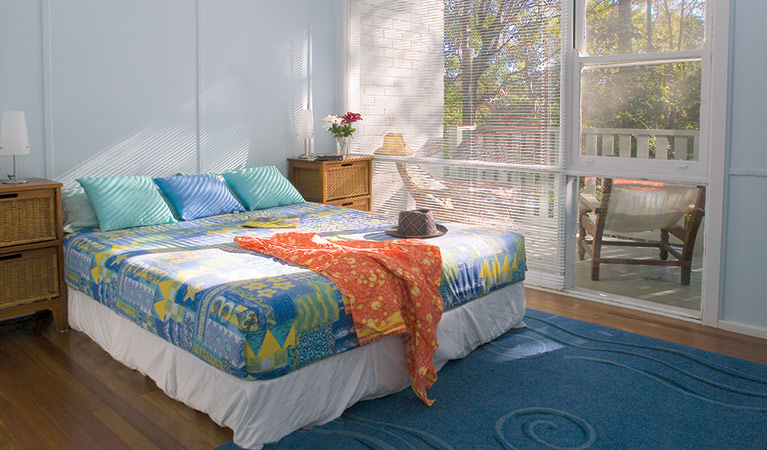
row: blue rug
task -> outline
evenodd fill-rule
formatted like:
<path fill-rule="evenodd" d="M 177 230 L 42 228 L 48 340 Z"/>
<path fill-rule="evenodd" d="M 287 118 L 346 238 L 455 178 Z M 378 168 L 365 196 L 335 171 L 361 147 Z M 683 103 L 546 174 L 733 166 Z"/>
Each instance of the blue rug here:
<path fill-rule="evenodd" d="M 700 449 L 767 449 L 767 366 L 528 309 L 526 329 L 514 329 L 459 361 L 449 362 L 439 373 L 439 379 L 428 395 L 437 400 L 431 408 L 424 406 L 409 389 L 385 398 L 357 403 L 333 422 L 307 430 L 297 431 L 265 449 Z M 238 449 L 232 442 L 218 449 Z"/>

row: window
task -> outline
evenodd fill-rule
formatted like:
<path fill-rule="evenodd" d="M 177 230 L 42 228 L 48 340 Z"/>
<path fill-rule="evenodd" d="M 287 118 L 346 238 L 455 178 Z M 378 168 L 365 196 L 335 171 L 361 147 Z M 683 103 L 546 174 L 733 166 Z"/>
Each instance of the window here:
<path fill-rule="evenodd" d="M 576 64 L 579 74 L 581 122 L 580 145 L 572 149 L 572 167 L 590 171 L 608 170 L 610 175 L 656 177 L 675 179 L 705 180 L 707 151 L 701 140 L 701 119 L 703 74 L 708 63 L 706 33 L 707 25 L 704 0 L 581 0 L 577 3 L 575 32 Z"/>
<path fill-rule="evenodd" d="M 423 206 L 433 210 L 438 219 L 512 229 L 525 235 L 530 283 L 557 288 L 564 287 L 565 218 L 566 178 L 562 172 L 560 144 L 561 17 L 560 2 L 549 0 L 529 0 L 518 2 L 487 0 L 355 0 L 349 3 L 348 108 L 363 115 L 352 145 L 353 151 L 377 155 L 374 167 L 374 210 L 395 216 L 400 210 Z"/>
<path fill-rule="evenodd" d="M 562 289 L 573 274 L 574 257 L 568 270 L 565 247 L 574 248 L 578 182 L 576 175 L 706 183 L 707 143 L 701 131 L 707 105 L 704 93 L 710 57 L 706 37 L 710 25 L 703 0 L 527 0 L 511 2 L 496 0 L 355 0 L 348 3 L 347 107 L 364 117 L 351 144 L 354 152 L 377 155 L 374 166 L 374 210 L 394 216 L 401 210 L 419 206 L 433 209 L 438 219 L 509 228 L 525 235 L 529 265 L 529 283 Z"/>

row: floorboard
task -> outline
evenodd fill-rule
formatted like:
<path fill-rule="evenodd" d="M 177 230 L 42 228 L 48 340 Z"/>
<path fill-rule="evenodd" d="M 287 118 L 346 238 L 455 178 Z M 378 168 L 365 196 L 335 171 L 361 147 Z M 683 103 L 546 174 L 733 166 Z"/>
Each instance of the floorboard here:
<path fill-rule="evenodd" d="M 78 332 L 56 333 L 48 311 L 34 315 L 0 322 L 0 449 L 31 448 L 79 449 L 88 448 L 115 448 L 210 449 L 232 440 L 231 430 L 218 426 L 204 414 L 193 410 L 163 394 L 150 379 L 118 363 L 86 336 Z M 547 312 L 767 364 L 767 340 L 742 335 L 669 318 L 528 288 L 526 292 L 528 307 Z"/>

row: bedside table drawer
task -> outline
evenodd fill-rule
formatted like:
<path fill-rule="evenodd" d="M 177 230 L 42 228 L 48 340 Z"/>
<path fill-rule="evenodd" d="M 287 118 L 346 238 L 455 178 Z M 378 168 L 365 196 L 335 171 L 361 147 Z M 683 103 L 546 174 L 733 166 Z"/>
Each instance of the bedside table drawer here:
<path fill-rule="evenodd" d="M 325 199 L 331 200 L 366 195 L 370 194 L 368 185 L 369 173 L 369 165 L 367 161 L 348 162 L 340 161 L 326 165 Z"/>
<path fill-rule="evenodd" d="M 54 189 L 46 189 L 44 190 L 29 190 L 25 191 L 0 193 L 0 246 L 9 246 L 57 239 L 56 201 Z"/>
<path fill-rule="evenodd" d="M 366 211 L 370 211 L 371 207 L 370 202 L 370 196 L 363 196 L 361 197 L 349 198 L 331 201 L 326 202 L 326 204 L 336 206 L 359 210 Z"/>
<path fill-rule="evenodd" d="M 13 253 L 0 253 L 0 308 L 17 304 L 60 296 L 58 257 L 58 246 L 44 248 Z"/>

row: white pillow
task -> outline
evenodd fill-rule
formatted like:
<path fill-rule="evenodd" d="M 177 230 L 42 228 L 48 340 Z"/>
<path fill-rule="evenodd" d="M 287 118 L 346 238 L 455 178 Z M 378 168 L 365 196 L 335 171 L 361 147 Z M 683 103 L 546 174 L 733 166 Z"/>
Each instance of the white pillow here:
<path fill-rule="evenodd" d="M 87 195 L 81 186 L 62 187 L 62 200 L 63 228 L 65 232 L 70 233 L 86 229 L 99 228 L 99 223 L 96 213 Z"/>

